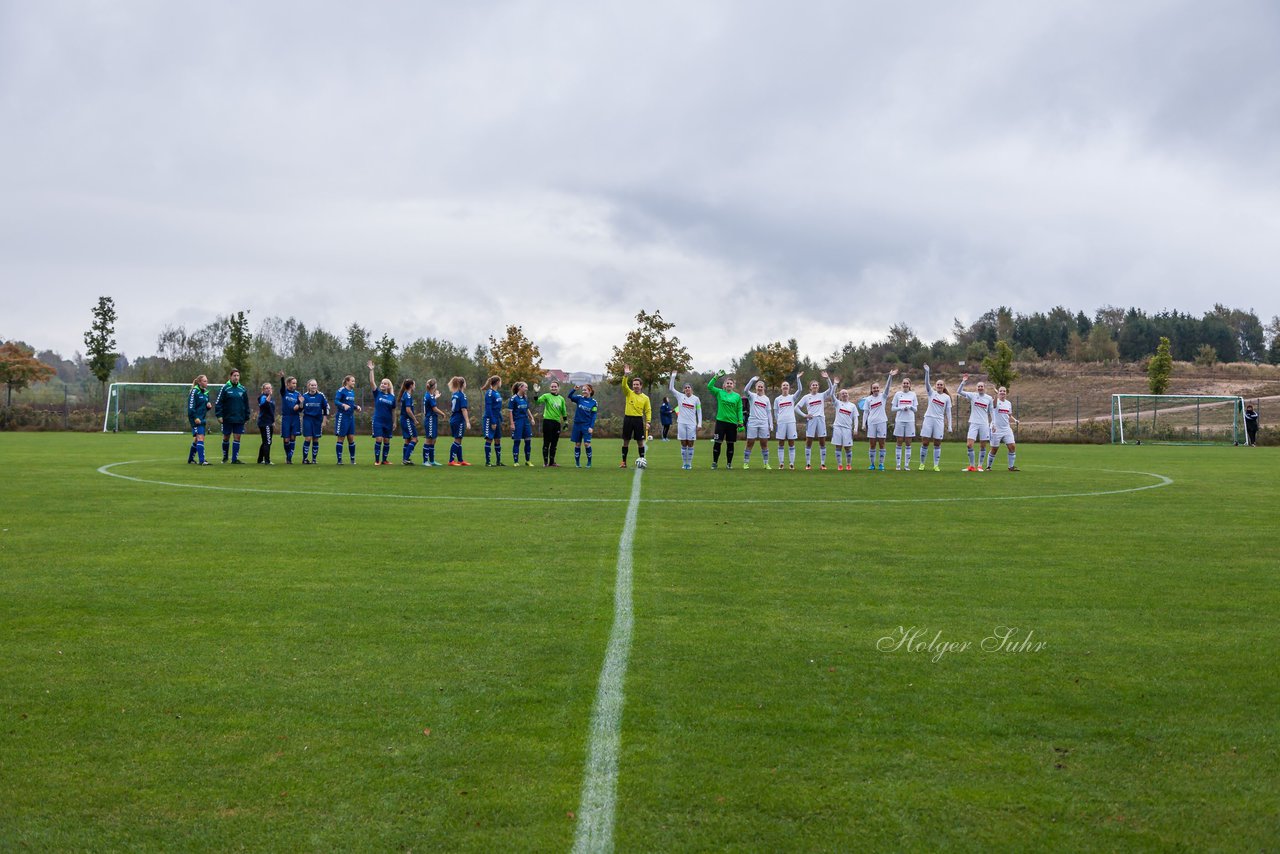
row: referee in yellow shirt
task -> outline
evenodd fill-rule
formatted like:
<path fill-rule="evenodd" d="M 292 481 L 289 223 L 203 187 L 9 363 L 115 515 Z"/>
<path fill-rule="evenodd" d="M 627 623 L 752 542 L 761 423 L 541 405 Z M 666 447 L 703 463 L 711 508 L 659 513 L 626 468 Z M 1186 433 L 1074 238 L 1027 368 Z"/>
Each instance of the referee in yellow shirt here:
<path fill-rule="evenodd" d="M 627 380 L 631 373 L 631 366 L 625 364 L 622 386 L 625 397 L 625 403 L 622 432 L 621 468 L 626 468 L 630 441 L 634 436 L 638 445 L 638 456 L 644 459 L 646 451 L 645 444 L 649 424 L 652 419 L 652 409 L 650 400 L 647 395 L 641 393 L 642 383 L 640 379 Z"/>

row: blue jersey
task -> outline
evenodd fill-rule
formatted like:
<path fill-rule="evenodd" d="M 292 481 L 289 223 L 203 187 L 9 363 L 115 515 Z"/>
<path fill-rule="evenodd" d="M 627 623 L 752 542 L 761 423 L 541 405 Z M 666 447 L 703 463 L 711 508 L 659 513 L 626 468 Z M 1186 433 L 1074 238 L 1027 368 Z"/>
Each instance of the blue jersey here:
<path fill-rule="evenodd" d="M 469 409 L 468 399 L 466 395 L 461 389 L 452 394 L 451 405 L 451 421 L 463 420 L 463 410 Z"/>
<path fill-rule="evenodd" d="M 513 395 L 510 399 L 508 405 L 512 414 L 513 422 L 517 424 L 527 421 L 529 418 L 529 403 L 526 397 L 522 395 Z"/>
<path fill-rule="evenodd" d="M 275 404 L 272 396 L 264 393 L 259 396 L 258 401 L 258 410 L 257 423 L 259 427 L 269 426 L 274 424 L 275 416 Z"/>
<path fill-rule="evenodd" d="M 189 395 L 188 406 L 188 415 L 191 426 L 205 423 L 209 400 L 208 392 L 198 386 L 193 385 Z"/>
<path fill-rule="evenodd" d="M 302 414 L 309 418 L 317 418 L 329 414 L 329 404 L 325 395 L 321 392 L 302 394 L 300 398 L 302 406 Z"/>
<path fill-rule="evenodd" d="M 400 418 L 401 422 L 414 420 L 413 414 L 415 407 L 412 393 L 406 390 L 400 397 Z"/>
<path fill-rule="evenodd" d="M 576 404 L 576 408 L 573 423 L 575 427 L 593 428 L 598 412 L 598 406 L 595 399 L 578 394 L 576 390 L 570 392 L 569 399 Z"/>
<path fill-rule="evenodd" d="M 281 413 L 282 423 L 289 423 L 290 419 L 297 419 L 300 414 L 301 399 L 302 395 L 297 389 L 281 391 Z"/>
<path fill-rule="evenodd" d="M 354 415 L 356 407 L 356 397 L 353 389 L 349 389 L 344 386 L 339 388 L 335 394 L 334 407 L 336 412 L 340 414 L 349 414 Z"/>
<path fill-rule="evenodd" d="M 389 427 L 393 424 L 396 404 L 395 394 L 382 392 L 376 389 L 373 393 L 374 398 L 373 419 L 374 423 Z"/>
<path fill-rule="evenodd" d="M 484 396 L 485 409 L 484 414 L 486 419 L 496 422 L 501 420 L 503 408 L 503 401 L 500 392 L 496 389 L 490 388 L 485 391 Z"/>

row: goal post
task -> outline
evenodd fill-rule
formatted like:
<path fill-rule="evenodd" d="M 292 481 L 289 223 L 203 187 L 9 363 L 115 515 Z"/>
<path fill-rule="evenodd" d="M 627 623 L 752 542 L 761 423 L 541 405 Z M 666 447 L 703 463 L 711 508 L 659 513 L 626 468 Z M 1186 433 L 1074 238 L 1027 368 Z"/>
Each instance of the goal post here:
<path fill-rule="evenodd" d="M 1244 398 L 1238 396 L 1123 394 L 1113 394 L 1111 406 L 1111 442 L 1118 444 L 1241 444 L 1244 431 Z"/>
<path fill-rule="evenodd" d="M 171 434 L 189 432 L 186 408 L 191 383 L 138 383 L 118 382 L 110 384 L 107 394 L 102 432 L 126 432 Z"/>

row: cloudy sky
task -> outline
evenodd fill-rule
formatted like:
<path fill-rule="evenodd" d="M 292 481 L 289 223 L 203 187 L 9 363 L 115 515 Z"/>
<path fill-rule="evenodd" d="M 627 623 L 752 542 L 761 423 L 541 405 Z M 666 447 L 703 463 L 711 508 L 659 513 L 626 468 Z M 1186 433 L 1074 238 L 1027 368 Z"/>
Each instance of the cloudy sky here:
<path fill-rule="evenodd" d="M 1200 0 L 1041 3 L 727 2 L 231 2 L 0 0 L 0 335 L 65 352 L 79 349 L 98 295 L 115 297 L 120 345 L 130 357 L 152 353 L 165 324 L 195 328 L 234 310 L 296 318 L 340 333 L 353 320 L 402 342 L 433 335 L 472 346 L 509 323 L 521 323 L 554 367 L 597 370 L 638 309 L 660 307 L 704 369 L 723 364 L 755 343 L 792 337 L 817 358 L 850 340 L 875 339 L 900 320 L 930 340 L 999 303 L 1024 311 L 1120 304 L 1203 312 L 1218 300 L 1269 317 L 1280 310 L 1280 5 L 1268 0 L 1207 4 Z"/>

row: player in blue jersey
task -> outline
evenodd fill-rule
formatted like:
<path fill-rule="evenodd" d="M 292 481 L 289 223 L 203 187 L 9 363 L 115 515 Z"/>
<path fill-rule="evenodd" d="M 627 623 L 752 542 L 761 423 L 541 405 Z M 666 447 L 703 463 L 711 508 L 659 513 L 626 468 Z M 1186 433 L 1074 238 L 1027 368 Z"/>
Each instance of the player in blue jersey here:
<path fill-rule="evenodd" d="M 587 468 L 592 467 L 592 449 L 591 442 L 594 426 L 598 413 L 598 405 L 594 398 L 594 386 L 588 383 L 583 386 L 584 394 L 578 394 L 578 387 L 574 386 L 568 396 L 569 400 L 576 404 L 571 440 L 574 444 L 575 467 L 581 467 L 581 453 L 584 442 L 586 446 Z"/>
<path fill-rule="evenodd" d="M 204 440 L 207 430 L 207 413 L 212 407 L 207 391 L 208 380 L 206 375 L 202 374 L 195 378 L 188 397 L 187 412 L 192 434 L 192 443 L 187 463 L 191 464 L 196 462 L 198 456 L 198 464 L 202 466 L 210 465 L 205 459 Z"/>
<path fill-rule="evenodd" d="M 527 394 L 527 382 L 518 382 L 514 385 L 512 395 L 508 403 L 510 421 L 509 425 L 512 438 L 512 455 L 514 464 L 519 465 L 519 444 L 523 439 L 525 465 L 531 468 L 531 449 L 532 425 Z"/>
<path fill-rule="evenodd" d="M 302 433 L 304 441 L 303 460 L 304 465 L 316 464 L 318 457 L 321 438 L 323 434 L 326 418 L 330 411 L 330 404 L 325 395 L 319 391 L 318 382 L 314 379 L 309 379 L 306 392 L 300 396 L 302 423 Z"/>
<path fill-rule="evenodd" d="M 413 466 L 413 451 L 417 443 L 418 429 L 420 422 L 414 405 L 413 393 L 417 383 L 411 379 L 404 379 L 402 383 L 399 394 L 399 422 L 404 444 L 402 460 L 402 465 Z"/>
<path fill-rule="evenodd" d="M 354 389 L 356 381 L 354 375 L 347 375 L 344 379 L 342 385 L 335 394 L 334 406 L 335 414 L 335 428 L 337 464 L 342 465 L 342 445 L 345 437 L 348 448 L 350 462 L 354 465 L 356 448 L 355 433 L 355 415 L 363 409 L 357 404 Z"/>
<path fill-rule="evenodd" d="M 375 384 L 374 373 L 374 363 L 370 360 L 367 364 L 373 400 L 372 434 L 375 440 L 374 453 L 374 465 L 388 465 L 388 458 L 394 424 L 397 399 L 392 382 L 388 377 Z"/>
<path fill-rule="evenodd" d="M 258 407 L 257 425 L 260 432 L 261 442 L 257 460 L 258 464 L 272 465 L 270 457 L 270 451 L 273 440 L 276 406 L 274 402 L 273 386 L 269 383 L 262 383 L 257 403 Z"/>
<path fill-rule="evenodd" d="M 296 443 L 296 438 L 301 432 L 301 395 L 297 387 L 297 379 L 291 376 L 287 378 L 282 370 L 277 373 L 281 381 L 280 394 L 280 411 L 281 417 L 280 436 L 286 455 L 286 464 L 292 464 Z"/>
<path fill-rule="evenodd" d="M 503 413 L 503 401 L 500 391 L 502 381 L 500 376 L 494 375 L 487 380 L 484 395 L 483 433 L 485 441 L 485 467 L 491 466 L 491 450 L 496 456 L 496 467 L 503 467 L 501 448 Z"/>
<path fill-rule="evenodd" d="M 452 394 L 451 399 L 450 428 L 453 441 L 450 450 L 449 466 L 470 466 L 471 464 L 463 459 L 463 448 L 462 441 L 466 430 L 470 429 L 469 404 L 465 393 L 466 381 L 464 377 L 456 376 L 450 380 L 449 385 Z"/>
<path fill-rule="evenodd" d="M 443 466 L 435 460 L 435 446 L 439 431 L 440 418 L 447 417 L 447 413 L 439 408 L 437 381 L 433 378 L 427 380 L 424 386 L 424 393 L 423 398 L 424 408 L 422 424 L 423 444 L 422 460 L 424 466 Z"/>

